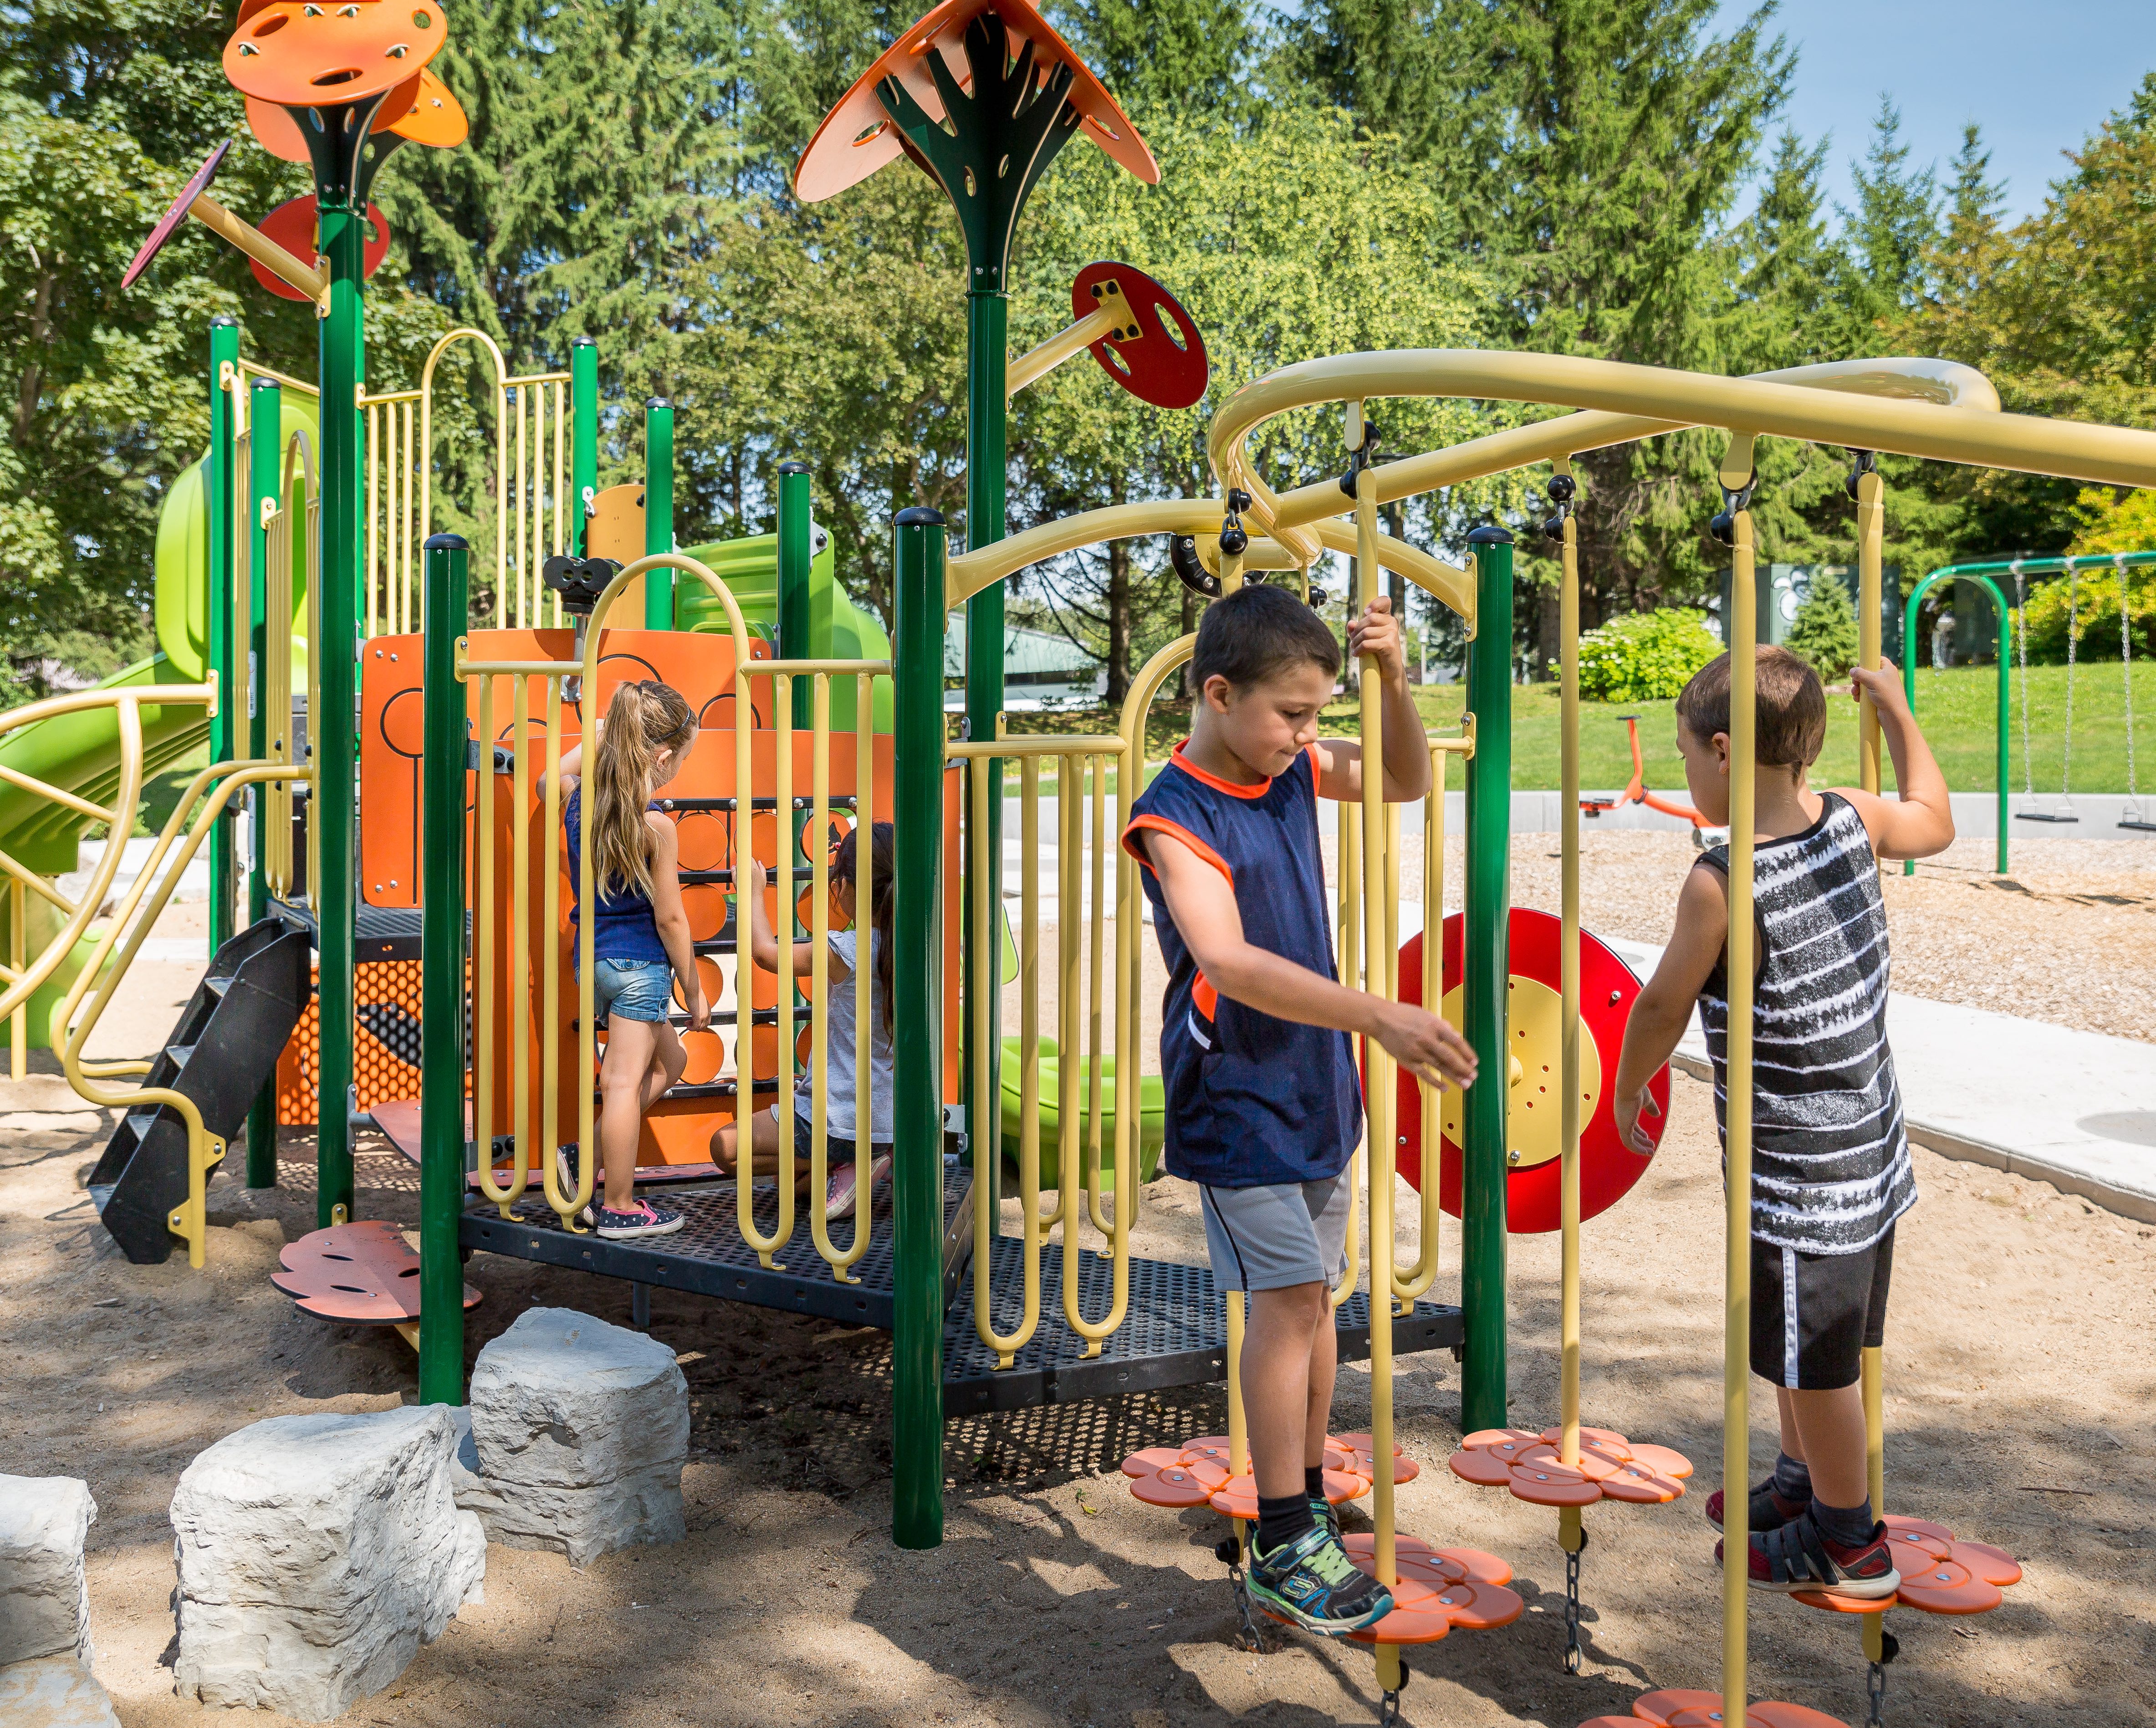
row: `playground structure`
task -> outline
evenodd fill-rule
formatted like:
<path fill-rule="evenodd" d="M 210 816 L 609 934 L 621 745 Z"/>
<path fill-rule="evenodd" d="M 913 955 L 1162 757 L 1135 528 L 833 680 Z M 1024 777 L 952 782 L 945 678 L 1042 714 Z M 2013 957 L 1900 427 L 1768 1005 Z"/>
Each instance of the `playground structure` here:
<path fill-rule="evenodd" d="M 1399 1649 L 1455 1628 L 1502 1626 L 1506 1563 L 1396 1528 L 1395 1353 L 1456 1344 L 1469 1466 L 1559 1507 L 1576 1612 L 1582 1506 L 1682 1493 L 1685 1460 L 1582 1423 L 1581 1225 L 1635 1180 L 1600 1128 L 1626 977 L 1580 928 L 1576 481 L 1584 452 L 1692 426 L 1727 428 L 1716 531 L 1734 554 L 1728 1315 L 1723 1480 L 1746 1480 L 1753 545 L 1750 508 L 1758 438 L 1801 438 L 1856 452 L 1861 657 L 1880 661 L 1881 550 L 1886 499 L 1871 452 L 2117 484 L 2156 485 L 2156 435 L 1999 413 L 1995 393 L 1966 367 L 1928 360 L 1856 360 L 1741 380 L 1561 357 L 1434 350 L 1341 356 L 1290 367 L 1236 391 L 1214 413 L 1208 450 L 1221 495 L 1084 512 L 1006 538 L 1004 405 L 1011 392 L 1085 349 L 1142 400 L 1191 401 L 1194 327 L 1157 283 L 1121 264 L 1095 266 L 1074 287 L 1074 325 L 1029 356 L 1008 358 L 1003 279 L 1025 193 L 1070 138 L 1085 136 L 1142 177 L 1158 178 L 1142 141 L 1026 0 L 950 0 L 894 44 L 809 146 L 796 180 L 804 197 L 829 196 L 905 153 L 957 207 L 969 244 L 968 550 L 950 556 L 935 512 L 901 510 L 893 639 L 846 610 L 816 549 L 807 474 L 783 472 L 769 546 L 678 550 L 669 506 L 671 414 L 648 409 L 641 523 L 597 491 L 597 350 L 579 346 L 567 372 L 514 376 L 484 336 L 453 332 L 412 391 L 368 396 L 361 356 L 367 181 L 402 136 L 379 115 L 419 116 L 441 141 L 443 102 L 410 62 L 439 51 L 440 14 L 412 14 L 416 36 L 277 0 L 244 18 L 226 55 L 264 144 L 297 137 L 315 166 L 319 268 L 208 204 L 208 163 L 138 260 L 192 213 L 322 305 L 316 384 L 248 367 L 229 324 L 213 328 L 213 435 L 195 493 L 203 545 L 200 608 L 177 578 L 164 669 L 6 722 L 0 762 L 95 711 L 74 782 L 0 767 L 70 844 L 80 823 L 132 809 L 146 766 L 209 731 L 211 756 L 86 960 L 75 954 L 118 864 L 109 841 L 95 887 L 69 904 L 34 889 L 12 854 L 16 936 L 0 1013 L 78 965 L 53 1023 L 83 1095 L 129 1112 L 95 1182 L 107 1223 L 139 1256 L 201 1263 L 203 1188 L 245 1115 L 248 1181 L 275 1181 L 270 1070 L 308 1011 L 307 949 L 319 980 L 314 1036 L 317 1234 L 287 1248 L 286 1279 L 311 1312 L 414 1330 L 422 1397 L 464 1397 L 463 1255 L 485 1251 L 887 1326 L 894 1336 L 894 1536 L 932 1546 L 942 1534 L 942 1423 L 959 1410 L 1225 1378 L 1231 1431 L 1132 1471 L 1235 1513 L 1247 1469 L 1235 1354 L 1241 1305 L 1198 1270 L 1137 1259 L 1129 1228 L 1141 1202 L 1140 920 L 1134 865 L 1105 840 L 1143 772 L 1144 715 L 1189 639 L 1144 669 L 1116 733 L 1001 735 L 1003 580 L 1040 560 L 1105 540 L 1167 534 L 1222 591 L 1352 557 L 1358 598 L 1415 582 L 1469 628 L 1464 910 L 1444 914 L 1444 799 L 1425 808 L 1421 946 L 1398 940 L 1400 814 L 1373 787 L 1340 815 L 1338 904 L 1342 980 L 1456 1017 L 1492 1080 L 1450 1102 L 1365 1051 L 1368 1127 L 1360 1252 L 1337 1293 L 1344 1353 L 1372 1360 L 1372 1426 L 1336 1443 L 1342 1492 L 1368 1492 L 1376 1529 L 1358 1559 L 1396 1592 L 1376 1653 L 1389 1720 L 1405 1679 Z M 569 929 L 557 767 L 587 703 L 635 670 L 690 696 L 708 737 L 665 802 L 680 828 L 700 965 L 731 1023 L 697 1045 L 685 1086 L 654 1115 L 640 1175 L 682 1178 L 692 1229 L 665 1244 L 599 1243 L 576 1220 L 597 1176 L 581 1159 L 575 1192 L 550 1155 L 590 1143 L 597 1049 L 586 948 L 573 998 L 561 987 Z M 828 978 L 802 995 L 738 958 L 737 874 L 752 854 L 820 950 L 830 840 L 887 809 L 897 831 L 896 1170 L 888 1223 L 865 1206 L 843 1244 L 811 1213 L 805 1251 L 788 1139 L 778 1181 L 727 1192 L 696 1156 L 715 1123 L 807 1090 L 809 1173 L 819 1185 Z M 1563 912 L 1537 933 L 1508 904 L 1512 538 L 1502 526 L 1470 536 L 1466 567 L 1382 535 L 1379 506 L 1476 478 L 1550 464 L 1553 532 L 1563 541 Z M 208 845 L 214 955 L 202 993 L 156 1068 L 80 1054 L 177 873 L 161 865 Z M 457 341 L 485 346 L 494 366 L 493 628 L 475 630 L 470 546 L 433 531 L 434 362 Z M 1563 1251 L 1563 1357 L 1558 1420 L 1512 1431 L 1505 1366 L 1507 1230 L 1553 1209 Z M 350 1132 L 364 1112 L 418 1156 L 424 1217 L 415 1301 L 388 1244 L 356 1259 Z M 1573 412 L 1384 465 L 1365 405 L 1390 396 L 1504 399 Z M 421 967 L 367 1025 L 416 1035 L 409 1096 L 354 1096 L 359 961 Z M 1346 474 L 1275 491 L 1247 453 L 1275 415 L 1312 408 L 1341 415 Z M 2018 1576 L 2010 1559 L 1902 1520 L 1936 1588 L 1904 1591 L 1902 1605 L 1974 1612 Z M 1019 773 L 1019 1029 L 1008 1047 L 999 1023 L 1005 764 Z M 1687 1723 L 1747 1689 L 1742 1570 L 1727 1580 L 1722 1694 L 1646 1695 L 1635 1719 Z M 1055 769 L 1057 1038 L 1040 1029 L 1042 763 Z M 1462 1219 L 1461 1305 L 1424 1300 L 1441 1207 Z M 968 616 L 967 727 L 948 736 L 942 674 L 948 613 Z M 1018 1237 L 1002 1234 L 1002 1068 L 1016 1063 Z M 1410 1163 L 1419 1189 L 1418 1249 L 1394 1264 L 1394 1181 Z M 1883 1503 L 1881 1367 L 1865 1363 L 1875 1504 Z M 1862 1604 L 1876 1704 L 1892 1646 L 1880 1603 Z M 38 895 L 65 920 L 29 958 L 25 900 Z M 1056 1102 L 1053 1203 L 1043 1203 L 1044 1101 Z M 332 1258 L 376 1282 L 345 1300 L 319 1274 Z M 1878 787 L 1878 733 L 1867 710 L 1863 778 Z M 360 59 L 321 106 L 317 69 Z M 617 560 L 601 532 L 641 537 L 643 553 Z M 1752 1712 L 1763 1723 L 1823 1720 L 1782 1705 Z M 1361 736 L 1382 746 L 1367 679 Z M 1746 1540 L 1741 1495 L 1727 1520 L 1732 1551 Z M 253 819 L 243 849 L 233 807 L 244 790 Z"/>

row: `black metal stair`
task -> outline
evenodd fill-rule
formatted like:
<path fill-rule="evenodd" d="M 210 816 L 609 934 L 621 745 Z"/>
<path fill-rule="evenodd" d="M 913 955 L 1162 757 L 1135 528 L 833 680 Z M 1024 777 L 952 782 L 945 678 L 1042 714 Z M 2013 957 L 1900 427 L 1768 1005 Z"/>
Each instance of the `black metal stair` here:
<path fill-rule="evenodd" d="M 250 1104 L 270 1079 L 311 995 L 311 946 L 308 935 L 271 917 L 232 937 L 217 952 L 151 1070 L 136 1084 L 175 1090 L 195 1103 L 209 1132 L 228 1141 L 240 1130 Z M 170 1257 L 176 1239 L 167 1226 L 171 1213 L 188 1198 L 187 1130 L 181 1115 L 167 1105 L 131 1110 L 122 1120 L 91 1173 L 89 1189 L 105 1227 L 131 1263 L 158 1264 Z"/>

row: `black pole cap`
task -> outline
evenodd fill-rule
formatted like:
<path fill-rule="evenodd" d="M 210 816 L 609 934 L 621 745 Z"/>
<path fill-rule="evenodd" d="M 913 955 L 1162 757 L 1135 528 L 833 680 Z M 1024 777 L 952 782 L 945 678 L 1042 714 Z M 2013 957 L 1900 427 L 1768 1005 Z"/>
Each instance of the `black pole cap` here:
<path fill-rule="evenodd" d="M 256 391 L 281 389 L 281 382 L 275 378 L 257 377 L 254 381 L 250 389 Z"/>
<path fill-rule="evenodd" d="M 776 470 L 780 475 L 806 474 L 811 471 L 808 464 L 803 461 L 791 459 L 779 463 Z"/>
<path fill-rule="evenodd" d="M 1513 534 L 1502 525 L 1493 523 L 1479 526 L 1467 536 L 1467 543 L 1471 546 L 1511 545 L 1514 541 Z"/>
<path fill-rule="evenodd" d="M 663 396 L 655 395 L 647 399 L 647 411 L 655 409 L 670 409 L 673 406 L 670 399 Z"/>
<path fill-rule="evenodd" d="M 916 505 L 900 510 L 894 519 L 895 526 L 901 527 L 928 526 L 947 526 L 947 518 L 941 512 L 929 506 Z"/>
<path fill-rule="evenodd" d="M 470 551 L 470 542 L 462 536 L 453 533 L 443 532 L 430 536 L 424 542 L 423 550 L 426 551 Z"/>
<path fill-rule="evenodd" d="M 581 336 L 572 339 L 572 348 L 593 347 L 597 346 L 597 338 L 588 336 Z"/>
<path fill-rule="evenodd" d="M 225 314 L 214 316 L 209 322 L 212 328 L 237 326 L 239 320 L 233 315 Z"/>

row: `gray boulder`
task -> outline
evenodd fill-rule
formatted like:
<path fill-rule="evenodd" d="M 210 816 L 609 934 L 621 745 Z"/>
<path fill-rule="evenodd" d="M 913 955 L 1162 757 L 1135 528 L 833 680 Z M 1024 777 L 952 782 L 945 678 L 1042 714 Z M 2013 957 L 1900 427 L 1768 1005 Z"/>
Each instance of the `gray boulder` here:
<path fill-rule="evenodd" d="M 87 1666 L 93 1658 L 83 1553 L 88 1529 L 97 1512 L 86 1483 L 72 1478 L 28 1478 L 0 1474 L 0 1665 L 64 1654 Z"/>
<path fill-rule="evenodd" d="M 179 1581 L 176 1691 L 204 1703 L 271 1707 L 302 1720 L 325 1721 L 390 1684 L 467 1601 L 477 1600 L 485 1568 L 485 1536 L 475 1517 L 455 1506 L 451 1480 L 457 1434 L 445 1407 L 424 1406 L 372 1413 L 326 1413 L 270 1418 L 224 1438 L 198 1457 L 182 1474 L 171 1508 Z"/>
<path fill-rule="evenodd" d="M 465 1484 L 459 1504 L 478 1514 L 491 1541 L 563 1553 L 576 1566 L 620 1547 L 681 1540 L 686 1533 L 680 1484 L 690 1426 L 685 1382 L 670 1349 L 649 1337 L 569 1310 L 529 1310 L 479 1354 L 470 1387 L 471 1434 L 480 1480 Z"/>
<path fill-rule="evenodd" d="M 55 1656 L 19 1662 L 0 1668 L 0 1724 L 8 1728 L 120 1728 L 119 1720 L 108 1695 L 84 1665 L 70 1656 Z"/>

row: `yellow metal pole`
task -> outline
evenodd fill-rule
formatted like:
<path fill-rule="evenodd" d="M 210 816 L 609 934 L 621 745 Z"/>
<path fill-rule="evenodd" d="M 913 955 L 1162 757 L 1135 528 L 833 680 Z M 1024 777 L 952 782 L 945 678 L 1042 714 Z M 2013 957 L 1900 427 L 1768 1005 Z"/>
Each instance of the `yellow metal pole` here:
<path fill-rule="evenodd" d="M 12 982 L 21 977 L 27 965 L 26 929 L 28 893 L 25 884 L 19 879 L 10 879 L 10 903 L 9 961 Z M 27 1079 L 28 1071 L 28 998 L 17 1005 L 10 1015 L 11 1077 L 18 1083 Z"/>
<path fill-rule="evenodd" d="M 773 677 L 772 698 L 776 732 L 774 850 L 776 901 L 773 925 L 778 941 L 776 992 L 778 1029 L 776 1116 L 778 1136 L 778 1181 L 783 1214 L 773 1247 L 762 1250 L 765 1265 L 774 1265 L 772 1254 L 784 1249 L 791 1238 L 793 1221 L 789 1208 L 796 1180 L 794 1012 L 796 989 L 792 958 L 795 915 L 792 697 L 790 676 L 780 673 Z M 744 797 L 738 802 L 744 820 L 753 835 L 753 800 Z M 808 1204 L 820 1209 L 824 1195 L 812 1192 Z"/>
<path fill-rule="evenodd" d="M 532 955 L 530 757 L 530 680 L 519 674 L 512 678 L 512 855 L 511 862 L 511 927 L 508 951 L 512 1022 L 511 1077 L 513 1091 L 511 1114 L 517 1173 L 511 1183 L 527 1182 L 531 1151 L 531 967 Z"/>
<path fill-rule="evenodd" d="M 1393 1351 L 1390 1273 L 1394 1263 L 1393 1187 L 1395 1164 L 1394 1063 L 1380 1043 L 1364 1040 L 1368 1100 L 1367 1132 L 1370 1267 L 1369 1321 L 1376 1575 L 1389 1587 L 1398 1583 L 1394 1471 L 1393 1466 Z M 1365 931 L 1374 949 L 1365 949 L 1364 986 L 1382 995 L 1391 995 L 1397 956 L 1390 940 L 1396 905 L 1387 838 L 1382 679 L 1375 657 L 1362 656 L 1360 686 Z M 1357 474 L 1357 609 L 1369 606 L 1383 590 L 1378 552 L 1375 472 L 1365 466 Z M 1378 1681 L 1387 1692 L 1398 1691 L 1403 1678 L 1399 1646 L 1378 1645 L 1375 1650 Z M 1350 419 L 1351 433 L 1363 431 L 1359 406 Z"/>
<path fill-rule="evenodd" d="M 1580 1090 L 1579 1074 L 1580 950 L 1578 602 L 1576 520 L 1568 510 L 1564 517 L 1560 593 L 1561 747 L 1561 1302 L 1560 1462 L 1575 1467 L 1579 1459 L 1581 1322 L 1580 1315 Z M 1572 1510 L 1565 1534 L 1571 1536 L 1578 1528 L 1577 1508 Z M 1569 479 L 1569 460 L 1558 464 L 1558 474 Z"/>
<path fill-rule="evenodd" d="M 1869 670 L 1881 666 L 1882 602 L 1883 480 L 1875 469 L 1866 468 L 1857 477 L 1859 573 L 1859 664 Z M 1876 706 L 1867 695 L 1861 704 L 1859 782 L 1862 790 L 1877 795 L 1881 783 L 1879 723 Z"/>
<path fill-rule="evenodd" d="M 1725 1728 L 1745 1728 L 1748 1553 L 1748 1359 L 1754 940 L 1753 916 L 1756 597 L 1753 525 L 1748 508 L 1733 510 L 1731 614 L 1730 821 L 1727 956 L 1728 1012 L 1726 1067 L 1726 1221 L 1723 1479 L 1724 1538 L 1722 1699 Z M 1751 439 L 1739 438 L 1731 454 L 1742 474 L 1725 466 L 1722 484 L 1734 493 L 1751 484 Z"/>

